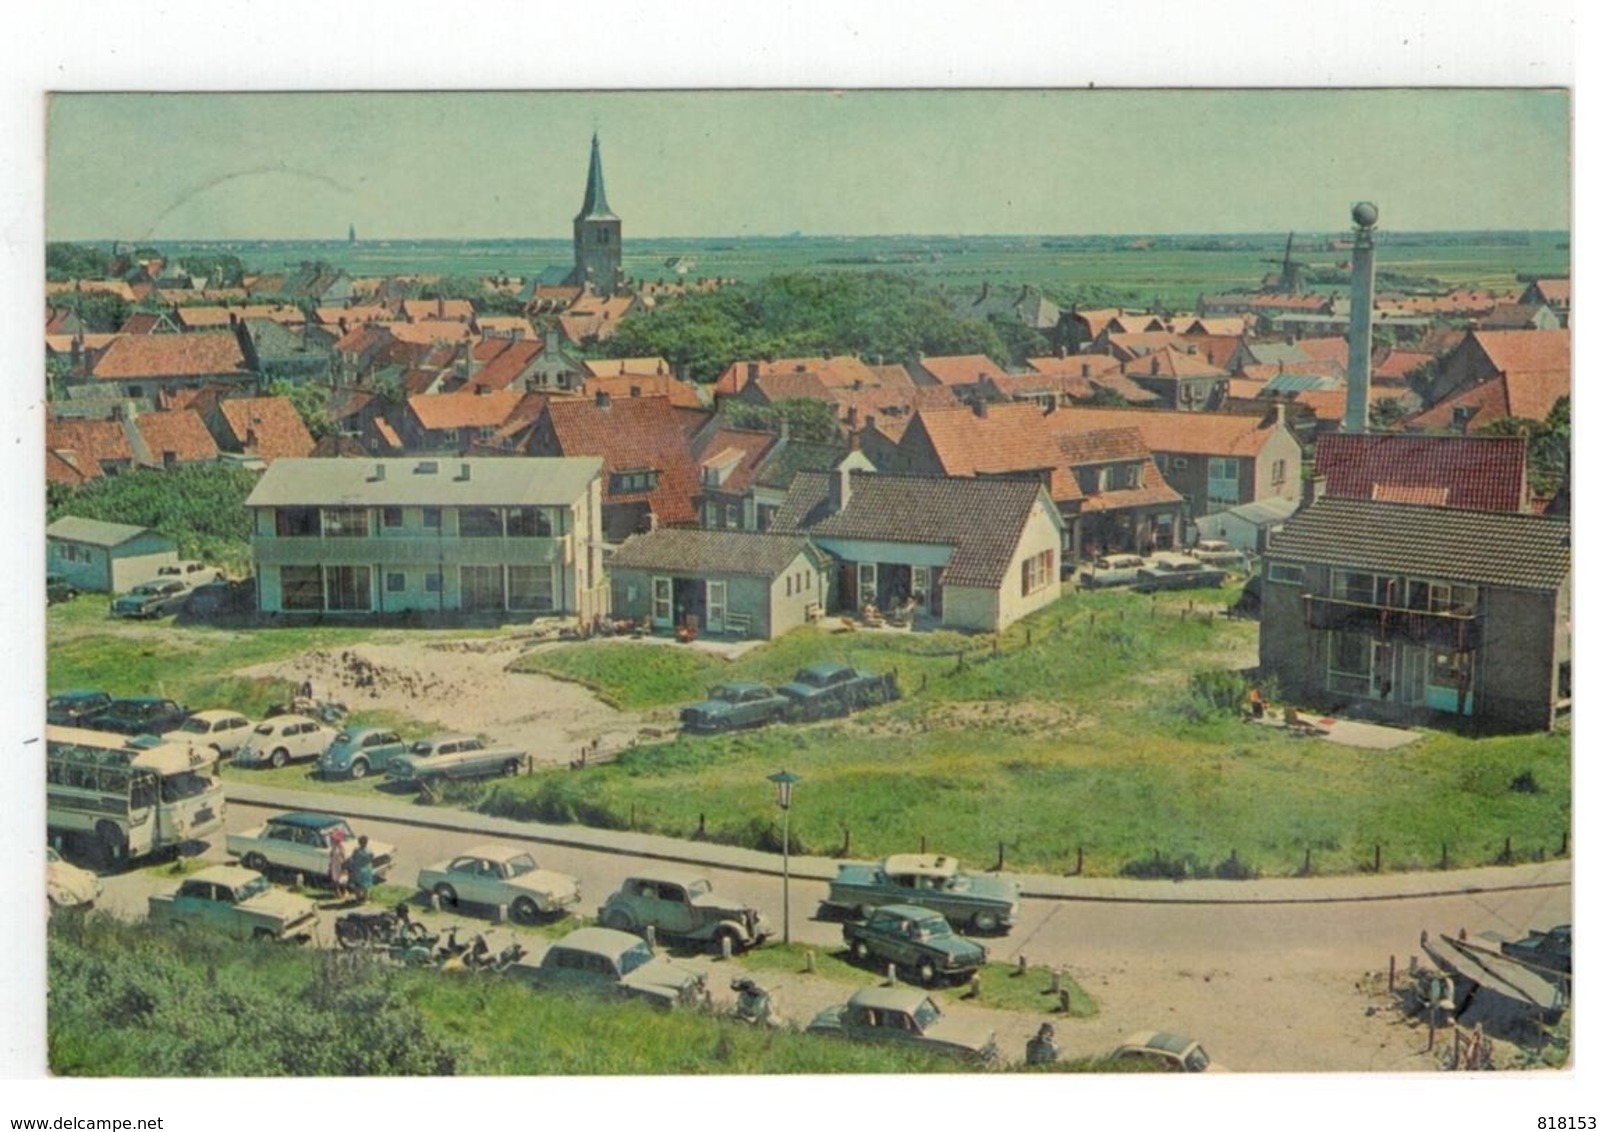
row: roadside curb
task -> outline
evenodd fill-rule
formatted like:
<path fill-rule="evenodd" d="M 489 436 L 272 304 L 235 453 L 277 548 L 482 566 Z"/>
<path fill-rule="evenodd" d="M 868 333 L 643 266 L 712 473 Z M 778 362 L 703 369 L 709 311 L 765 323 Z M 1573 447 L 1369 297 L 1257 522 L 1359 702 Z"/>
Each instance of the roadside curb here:
<path fill-rule="evenodd" d="M 1089 878 L 1013 872 L 1026 898 L 1055 901 L 1121 904 L 1233 905 L 1332 904 L 1461 897 L 1470 894 L 1571 887 L 1572 859 L 1560 858 L 1545 863 L 1490 867 L 1441 873 L 1409 873 L 1233 881 L 1213 880 L 1179 881 Z M 224 794 L 232 804 L 275 809 L 319 809 L 344 815 L 449 832 L 484 834 L 583 850 L 779 877 L 783 869 L 780 855 L 736 847 L 649 834 L 495 818 L 466 811 L 228 782 Z M 828 883 L 836 874 L 836 859 L 795 855 L 789 863 L 794 878 Z"/>

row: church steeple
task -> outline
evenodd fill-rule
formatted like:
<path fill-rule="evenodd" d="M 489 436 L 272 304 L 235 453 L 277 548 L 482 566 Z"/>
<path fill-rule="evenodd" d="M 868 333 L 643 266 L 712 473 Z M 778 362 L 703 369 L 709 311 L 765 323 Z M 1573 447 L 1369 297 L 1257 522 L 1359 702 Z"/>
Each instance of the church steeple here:
<path fill-rule="evenodd" d="M 591 144 L 590 162 L 583 204 L 575 220 L 600 219 L 617 219 L 609 207 L 606 197 L 598 134 L 594 132 Z"/>
<path fill-rule="evenodd" d="M 622 221 L 611 211 L 606 198 L 598 135 L 594 132 L 591 145 L 590 161 L 583 205 L 573 222 L 574 242 L 574 267 L 568 280 L 571 285 L 585 286 L 604 296 L 612 296 L 624 286 L 621 261 Z"/>

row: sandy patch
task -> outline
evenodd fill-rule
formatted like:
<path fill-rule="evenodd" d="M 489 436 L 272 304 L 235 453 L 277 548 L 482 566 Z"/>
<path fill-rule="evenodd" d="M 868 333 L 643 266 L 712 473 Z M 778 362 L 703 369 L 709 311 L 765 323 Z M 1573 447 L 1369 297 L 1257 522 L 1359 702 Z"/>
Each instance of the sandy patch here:
<path fill-rule="evenodd" d="M 424 643 L 368 643 L 341 649 L 313 650 L 293 659 L 238 669 L 238 675 L 279 677 L 298 683 L 310 679 L 316 697 L 342 703 L 351 711 L 387 710 L 449 730 L 483 734 L 494 741 L 526 748 L 536 765 L 565 765 L 578 756 L 582 746 L 595 743 L 602 753 L 625 747 L 643 737 L 644 731 L 669 725 L 665 713 L 621 712 L 605 704 L 583 686 L 532 673 L 509 672 L 508 667 L 528 646 L 515 640 L 468 640 Z"/>

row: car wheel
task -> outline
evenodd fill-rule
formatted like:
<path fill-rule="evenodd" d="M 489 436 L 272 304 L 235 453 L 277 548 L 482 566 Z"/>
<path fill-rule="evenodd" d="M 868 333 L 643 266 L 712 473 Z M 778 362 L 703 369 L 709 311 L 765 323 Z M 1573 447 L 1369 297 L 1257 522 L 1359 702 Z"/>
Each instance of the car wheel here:
<path fill-rule="evenodd" d="M 260 852 L 251 852 L 244 855 L 241 862 L 244 867 L 265 874 L 269 867 L 268 862 Z"/>
<path fill-rule="evenodd" d="M 521 772 L 523 768 L 522 760 L 516 758 L 507 760 L 503 768 L 504 774 L 508 776 L 518 776 Z"/>
<path fill-rule="evenodd" d="M 351 768 L 350 775 L 353 780 L 361 780 L 367 776 L 369 769 L 367 762 L 361 759 L 357 759 L 353 764 Z"/>
<path fill-rule="evenodd" d="M 628 912 L 618 908 L 605 909 L 600 919 L 602 926 L 617 930 L 632 932 L 636 932 L 636 925 L 634 919 Z"/>
<path fill-rule="evenodd" d="M 851 955 L 860 962 L 867 962 L 870 958 L 870 950 L 866 941 L 862 939 L 857 939 L 853 941 L 850 949 Z"/>
<path fill-rule="evenodd" d="M 455 908 L 458 903 L 458 897 L 456 891 L 450 884 L 440 883 L 435 886 L 433 891 L 442 908 Z"/>
<path fill-rule="evenodd" d="M 281 747 L 273 750 L 270 757 L 270 764 L 275 769 L 280 769 L 287 765 L 289 758 L 289 754 L 286 748 Z"/>
<path fill-rule="evenodd" d="M 96 828 L 96 840 L 99 853 L 104 863 L 110 866 L 120 865 L 126 859 L 127 847 L 126 834 L 112 821 L 101 821 Z"/>
<path fill-rule="evenodd" d="M 976 932 L 989 933 L 997 931 L 999 927 L 999 920 L 996 913 L 988 912 L 978 912 L 972 917 L 971 924 Z"/>
<path fill-rule="evenodd" d="M 273 941 L 275 937 L 274 933 L 269 928 L 259 927 L 253 930 L 251 938 L 253 942 L 260 943 Z"/>
<path fill-rule="evenodd" d="M 519 924 L 530 925 L 538 922 L 541 914 L 538 906 L 534 900 L 528 897 L 518 897 L 510 907 L 510 914 L 512 919 Z"/>
<path fill-rule="evenodd" d="M 712 944 L 716 954 L 724 954 L 724 941 L 729 938 L 732 955 L 740 953 L 744 947 L 744 942 L 740 934 L 732 928 L 727 927 L 717 931 L 712 939 Z"/>
<path fill-rule="evenodd" d="M 933 961 L 929 959 L 923 959 L 916 965 L 916 975 L 919 982 L 926 986 L 934 986 L 938 981 L 937 970 Z"/>

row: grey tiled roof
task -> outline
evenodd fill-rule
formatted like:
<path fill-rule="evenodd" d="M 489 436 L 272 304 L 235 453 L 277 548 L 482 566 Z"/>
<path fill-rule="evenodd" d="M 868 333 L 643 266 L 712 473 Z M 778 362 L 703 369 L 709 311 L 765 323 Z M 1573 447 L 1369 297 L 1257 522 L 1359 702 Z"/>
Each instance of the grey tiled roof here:
<path fill-rule="evenodd" d="M 1267 557 L 1278 561 L 1305 562 L 1379 572 L 1391 571 L 1514 589 L 1553 590 L 1562 586 L 1571 568 L 1571 520 L 1552 517 L 1325 498 L 1294 516 L 1272 538 Z"/>
<path fill-rule="evenodd" d="M 1058 517 L 1039 482 L 998 478 L 912 476 L 853 471 L 849 503 L 838 513 L 829 512 L 829 474 L 800 472 L 772 525 L 772 530 L 803 530 L 818 540 L 836 539 L 951 546 L 954 550 L 942 578 L 947 585 L 994 587 L 1002 583 L 1033 507 L 1042 496 L 1048 513 Z"/>
<path fill-rule="evenodd" d="M 105 547 L 115 547 L 146 533 L 155 533 L 148 528 L 74 516 L 63 516 L 47 526 L 45 533 L 49 537 Z"/>
<path fill-rule="evenodd" d="M 691 574 L 728 574 L 774 578 L 785 572 L 811 544 L 803 535 L 671 528 L 663 528 L 647 533 L 633 535 L 617 549 L 608 562 L 609 570 L 636 569 Z"/>

